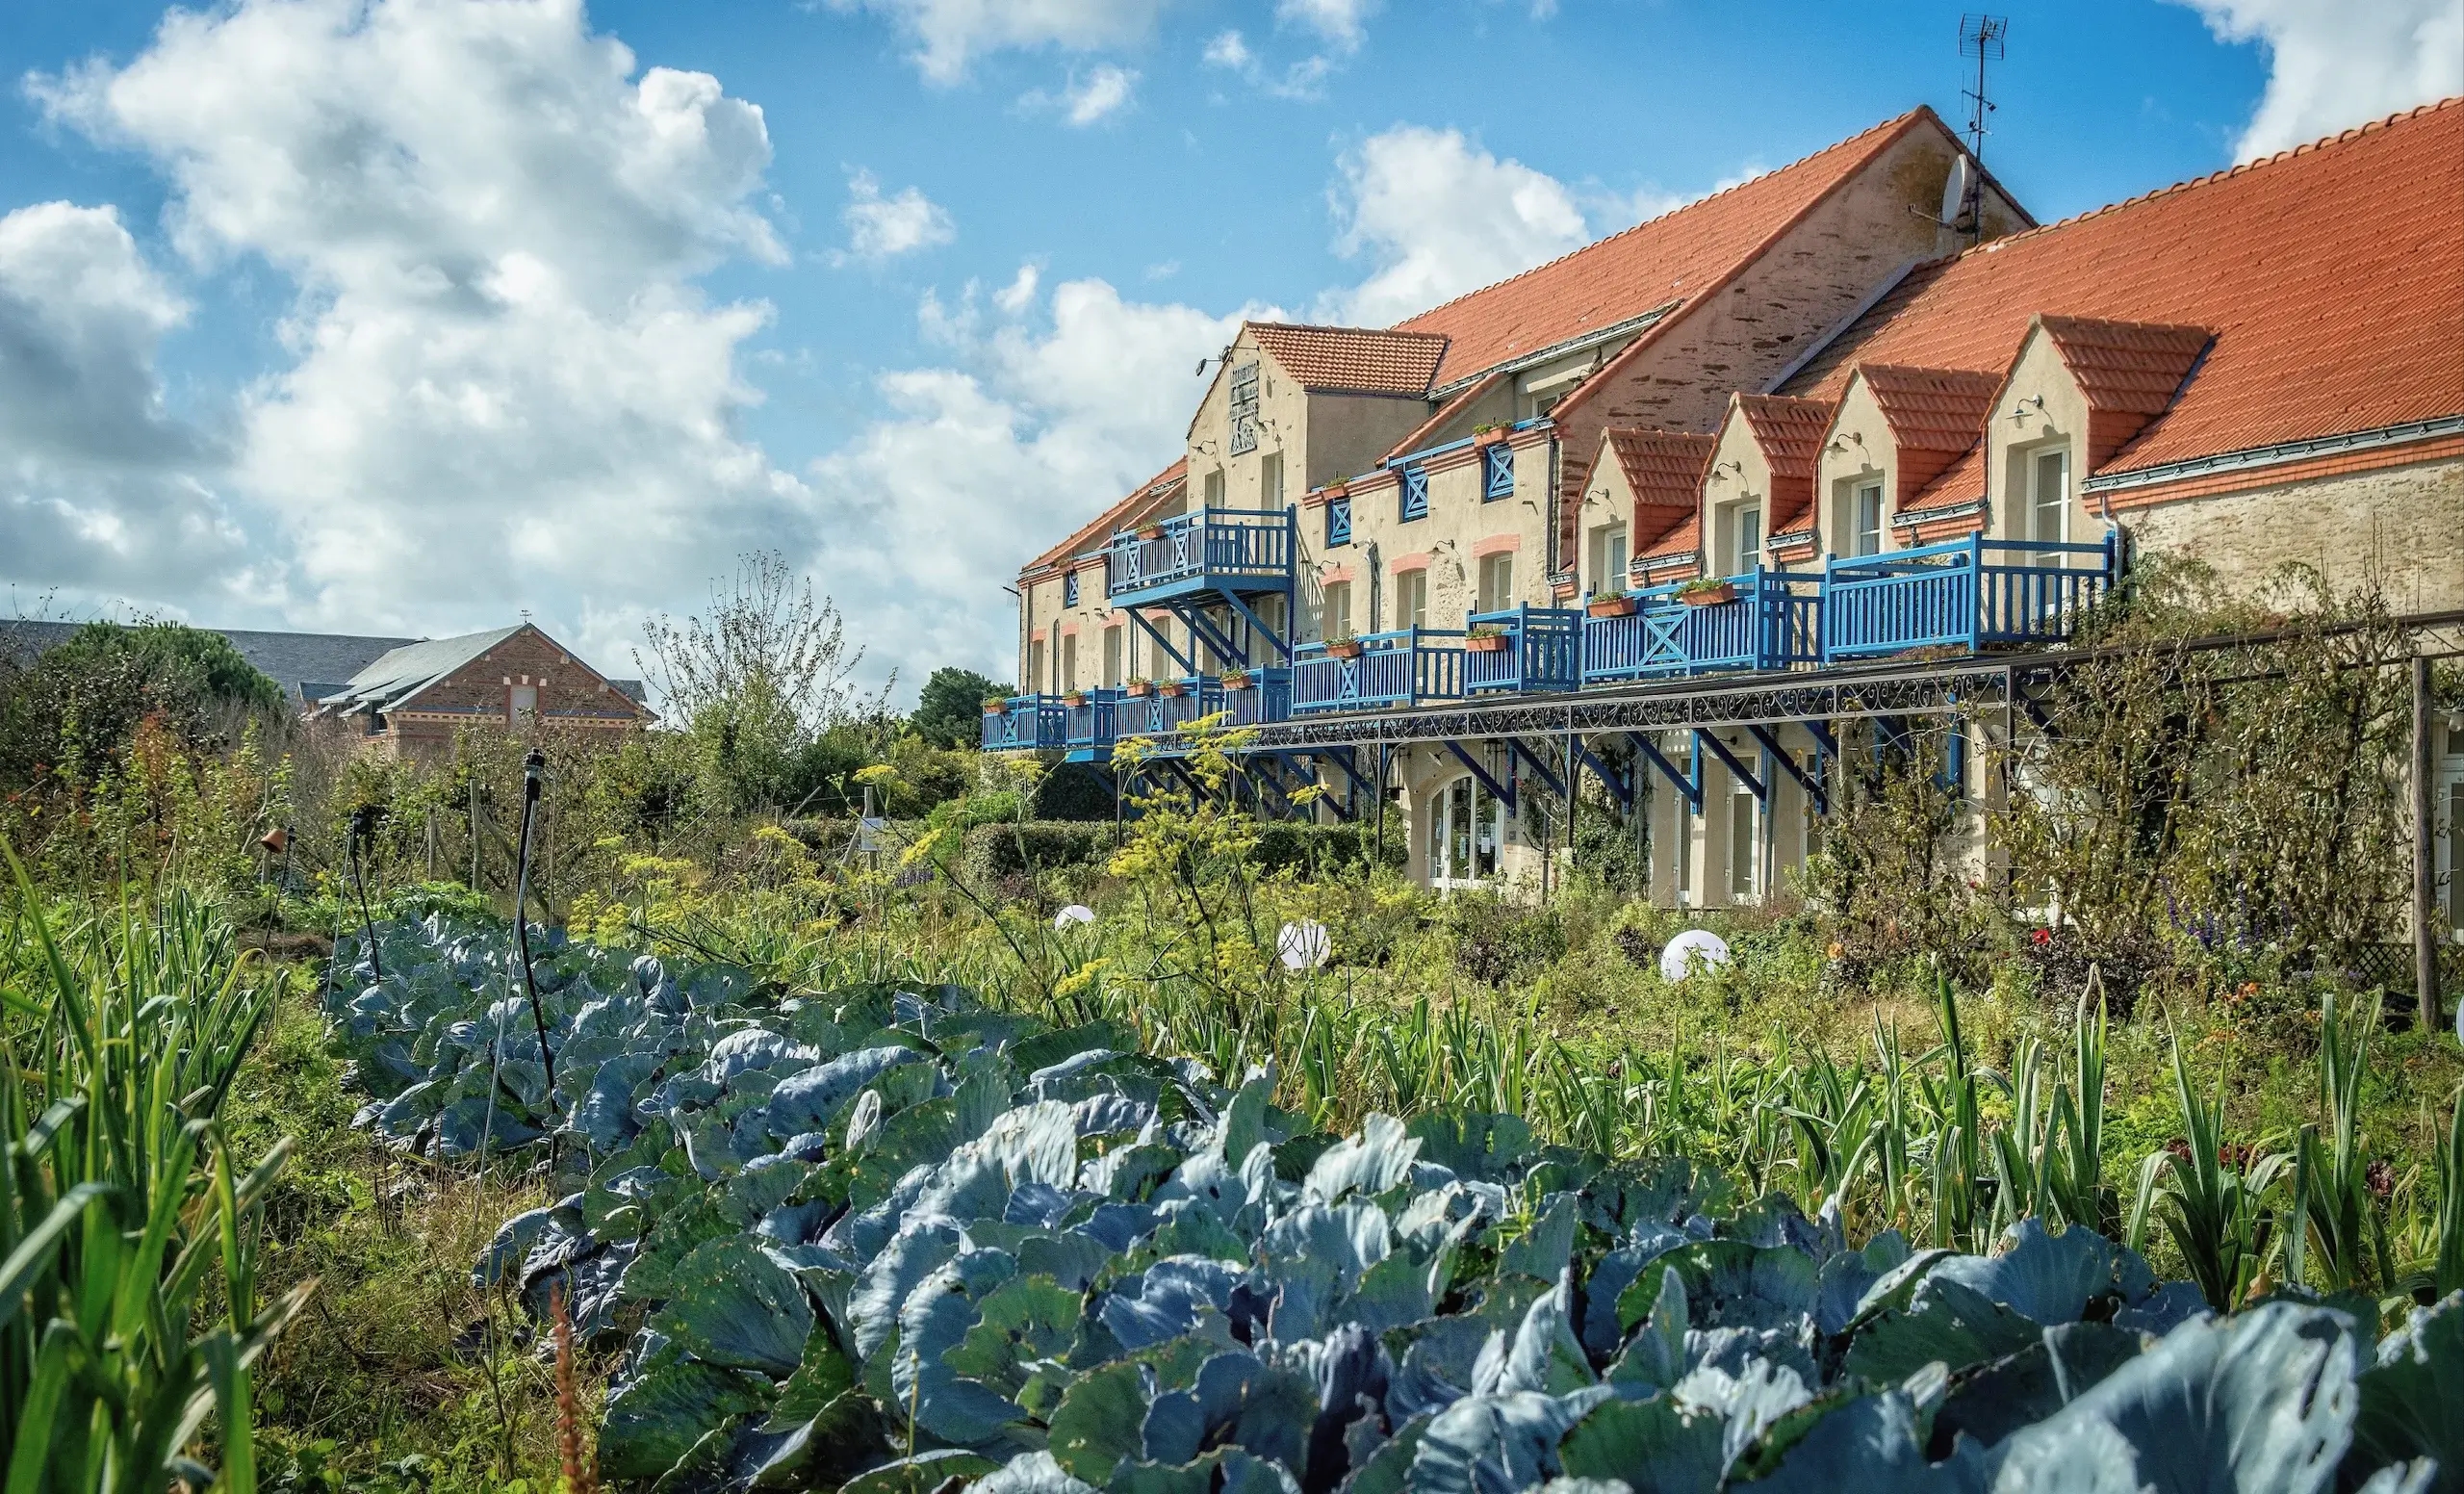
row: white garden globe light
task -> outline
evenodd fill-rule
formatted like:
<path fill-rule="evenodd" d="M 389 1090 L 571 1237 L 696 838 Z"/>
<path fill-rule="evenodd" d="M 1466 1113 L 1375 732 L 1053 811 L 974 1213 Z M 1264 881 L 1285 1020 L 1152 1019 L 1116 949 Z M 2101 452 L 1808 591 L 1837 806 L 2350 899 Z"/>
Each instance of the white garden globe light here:
<path fill-rule="evenodd" d="M 1282 925 L 1278 938 L 1278 951 L 1282 964 L 1290 970 L 1315 969 L 1323 966 L 1331 952 L 1331 937 L 1324 925 L 1315 920 L 1303 919 Z"/>
<path fill-rule="evenodd" d="M 1681 982 L 1697 968 L 1713 968 L 1727 965 L 1731 957 L 1729 947 L 1720 937 L 1707 930 L 1695 929 L 1682 932 L 1670 940 L 1661 953 L 1658 966 L 1663 979 L 1672 983 Z"/>
<path fill-rule="evenodd" d="M 1071 904 L 1064 907 L 1056 914 L 1053 921 L 1055 930 L 1065 930 L 1073 924 L 1089 924 L 1094 921 L 1095 915 L 1092 910 L 1083 905 Z"/>

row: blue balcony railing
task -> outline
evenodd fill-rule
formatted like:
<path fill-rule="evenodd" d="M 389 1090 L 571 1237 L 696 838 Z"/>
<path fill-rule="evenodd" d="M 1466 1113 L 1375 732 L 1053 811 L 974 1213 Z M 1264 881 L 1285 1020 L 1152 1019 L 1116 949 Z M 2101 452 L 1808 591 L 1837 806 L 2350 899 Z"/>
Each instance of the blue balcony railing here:
<path fill-rule="evenodd" d="M 1583 618 L 1581 678 L 1585 684 L 1736 669 L 1774 670 L 1819 662 L 1822 631 L 1821 578 L 1811 574 L 1758 569 L 1725 580 L 1735 594 L 1732 600 L 1707 604 L 1681 601 L 1678 584 L 1663 585 L 1627 594 L 1635 604 L 1630 614 Z"/>
<path fill-rule="evenodd" d="M 1480 649 L 1477 635 L 1468 639 L 1464 664 L 1466 693 L 1567 691 L 1577 688 L 1580 674 L 1581 614 L 1573 610 L 1527 606 L 1472 614 L 1467 621 L 1476 633 L 1483 628 L 1495 629 L 1502 647 Z"/>
<path fill-rule="evenodd" d="M 1073 704 L 1065 696 L 1065 743 L 1072 751 L 1084 749 L 1108 749 L 1116 738 L 1116 708 L 1122 693 L 1116 689 L 1099 687 L 1088 691 Z"/>
<path fill-rule="evenodd" d="M 1116 533 L 1104 551 L 1108 598 L 1116 602 L 1133 601 L 1140 596 L 1202 584 L 1289 585 L 1296 553 L 1296 521 L 1293 511 L 1209 508 L 1161 521 L 1148 531 Z"/>
<path fill-rule="evenodd" d="M 1292 669 L 1292 710 L 1295 715 L 1339 710 L 1417 706 L 1426 701 L 1460 699 L 1465 691 L 1463 632 L 1409 628 L 1359 637 L 1360 652 L 1355 656 L 1334 652 L 1323 642 L 1300 646 Z"/>
<path fill-rule="evenodd" d="M 1202 717 L 1225 710 L 1224 691 L 1219 682 L 1209 677 L 1189 677 L 1160 682 L 1144 696 L 1123 696 L 1116 708 L 1116 718 L 1118 737 L 1142 736 L 1167 738 Z"/>
<path fill-rule="evenodd" d="M 984 713 L 982 746 L 987 751 L 1047 749 L 1065 745 L 1066 728 L 1065 708 L 1057 695 L 1032 694 L 1009 698 L 1003 711 Z"/>
<path fill-rule="evenodd" d="M 1827 661 L 1946 645 L 1974 652 L 1989 645 L 2051 644 L 2063 641 L 2112 585 L 2118 557 L 2113 538 L 2094 544 L 1988 540 L 1974 533 L 1962 539 L 1870 556 L 1830 560 L 1823 579 L 1824 613 L 1822 658 Z"/>
<path fill-rule="evenodd" d="M 1292 670 L 1281 667 L 1263 667 L 1247 670 L 1247 686 L 1237 689 L 1226 688 L 1222 696 L 1229 727 L 1244 727 L 1269 725 L 1288 719 L 1291 713 Z"/>

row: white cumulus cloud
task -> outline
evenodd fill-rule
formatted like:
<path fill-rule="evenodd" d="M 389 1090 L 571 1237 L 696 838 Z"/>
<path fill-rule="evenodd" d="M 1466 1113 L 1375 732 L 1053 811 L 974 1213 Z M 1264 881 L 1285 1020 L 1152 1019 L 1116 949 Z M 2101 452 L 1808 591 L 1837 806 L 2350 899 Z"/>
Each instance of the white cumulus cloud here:
<path fill-rule="evenodd" d="M 1457 130 L 1400 125 L 1369 139 L 1341 158 L 1332 203 L 1341 228 L 1335 247 L 1347 257 L 1367 256 L 1376 268 L 1362 284 L 1327 296 L 1319 314 L 1358 324 L 1384 325 L 1581 245 L 1592 236 L 1573 190 L 1548 174 L 1482 149 Z"/>
<path fill-rule="evenodd" d="M 224 461 L 219 442 L 167 411 L 156 362 L 162 341 L 187 322 L 191 307 L 145 260 L 115 209 L 49 201 L 0 217 L 0 580 L 22 590 L 59 590 L 72 606 L 133 597 L 160 605 L 176 593 L 199 594 L 245 570 L 246 537 L 209 481 Z"/>
<path fill-rule="evenodd" d="M 2258 109 L 2236 146 L 2237 160 L 2269 155 L 2419 104 L 2464 92 L 2464 0 L 2180 0 L 2198 11 L 2219 39 L 2234 43 L 2259 42 L 2270 54 L 2270 77 Z"/>
<path fill-rule="evenodd" d="M 994 50 L 1049 46 L 1081 51 L 1131 42 L 1146 35 L 1168 0 L 828 0 L 832 9 L 844 13 L 867 13 L 885 16 L 912 42 L 911 60 L 927 80 L 947 86 L 962 79 L 975 57 Z"/>
<path fill-rule="evenodd" d="M 849 233 L 848 254 L 858 259 L 882 260 L 950 243 L 957 237 L 954 221 L 947 211 L 926 198 L 919 189 L 911 186 L 886 197 L 873 172 L 859 168 L 849 174 L 850 200 L 842 215 Z"/>
<path fill-rule="evenodd" d="M 1026 93 L 1018 101 L 1027 110 L 1058 113 L 1069 125 L 1084 128 L 1109 117 L 1133 102 L 1139 72 L 1107 63 L 1093 67 L 1082 77 L 1074 72 L 1058 94 L 1040 90 Z"/>
<path fill-rule="evenodd" d="M 1199 386 L 1191 369 L 1228 344 L 1243 315 L 1216 316 L 1186 305 L 1130 302 L 1101 279 L 1067 280 L 1041 296 L 1035 275 L 1024 270 L 993 299 L 998 316 L 987 322 L 973 288 L 957 309 L 927 301 L 925 331 L 951 348 L 951 365 L 887 373 L 878 382 L 894 410 L 843 450 L 814 464 L 811 476 L 827 517 L 822 570 L 873 575 L 878 598 L 861 619 L 879 656 L 917 680 L 933 664 L 961 663 L 1007 680 L 1015 672 L 1015 638 L 988 624 L 995 588 L 1033 556 L 1144 479 L 1177 453 Z"/>
<path fill-rule="evenodd" d="M 1379 8 L 1380 0 L 1276 0 L 1275 14 L 1278 23 L 1312 30 L 1330 44 L 1346 51 L 1356 49 L 1365 39 L 1365 23 Z"/>
<path fill-rule="evenodd" d="M 761 113 L 704 74 L 637 66 L 629 50 L 589 30 L 578 0 L 244 0 L 208 13 L 171 11 L 144 51 L 123 67 L 95 64 L 29 84 L 49 116 L 144 156 L 167 178 L 175 241 L 198 267 L 257 258 L 291 278 L 296 295 L 278 329 L 289 364 L 260 380 L 243 400 L 232 479 L 280 526 L 290 558 L 266 600 L 297 623 L 372 631 L 487 626 L 526 605 L 612 668 L 643 609 L 690 595 L 739 548 L 809 543 L 809 493 L 735 429 L 757 394 L 736 373 L 737 350 L 769 318 L 762 303 L 710 304 L 694 281 L 731 258 L 782 263 L 785 250 L 751 201 L 771 155 Z"/>

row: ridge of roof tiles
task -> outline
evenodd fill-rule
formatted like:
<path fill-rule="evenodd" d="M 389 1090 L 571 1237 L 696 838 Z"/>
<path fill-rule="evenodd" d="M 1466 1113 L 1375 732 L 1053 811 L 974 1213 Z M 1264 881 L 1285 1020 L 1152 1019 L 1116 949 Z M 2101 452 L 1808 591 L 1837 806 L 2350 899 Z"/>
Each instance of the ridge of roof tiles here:
<path fill-rule="evenodd" d="M 1064 539 L 1038 555 L 1021 568 L 1021 574 L 1031 573 L 1059 562 L 1084 550 L 1094 539 L 1139 516 L 1142 508 L 1168 497 L 1172 485 L 1186 478 L 1187 459 L 1184 454 Z"/>
<path fill-rule="evenodd" d="M 2329 138 L 1979 245 L 1917 268 L 1786 382 L 1786 394 L 1835 396 L 1859 363 L 2008 370 L 2031 327 L 2041 320 L 2074 373 L 2109 399 L 2146 402 L 2177 359 L 2169 398 L 2090 471 L 2109 474 L 2464 414 L 2464 96 L 2402 112 Z M 1930 485 L 1925 502 L 1964 500 L 1944 484 L 1982 482 L 1982 464 L 1962 459 Z M 2141 323 L 2124 341 L 2088 324 Z M 2202 332 L 2204 355 L 2182 348 Z"/>
<path fill-rule="evenodd" d="M 1257 344 L 1303 389 L 1386 394 L 1420 398 L 1426 394 L 1450 340 L 1444 334 L 1372 328 L 1252 322 L 1245 324 Z"/>
<path fill-rule="evenodd" d="M 1940 123 L 1930 108 L 1921 106 L 1805 157 L 1599 240 L 1518 274 L 1465 294 L 1395 324 L 1396 331 L 1444 333 L 1452 340 L 1432 380 L 1447 385 L 1507 361 L 1635 316 L 1683 295 L 1687 287 L 1707 287 L 1759 251 L 1771 235 L 1828 194 L 1875 155 L 1925 119 Z"/>
<path fill-rule="evenodd" d="M 1704 470 L 1716 445 L 1716 437 L 1707 434 L 1612 427 L 1604 434 L 1638 506 L 1693 508 L 1698 502 Z"/>

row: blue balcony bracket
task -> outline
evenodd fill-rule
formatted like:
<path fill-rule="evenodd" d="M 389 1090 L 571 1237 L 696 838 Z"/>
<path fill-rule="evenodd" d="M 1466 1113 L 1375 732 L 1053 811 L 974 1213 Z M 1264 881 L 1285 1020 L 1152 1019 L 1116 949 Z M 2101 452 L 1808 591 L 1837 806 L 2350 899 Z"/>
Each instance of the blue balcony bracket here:
<path fill-rule="evenodd" d="M 1746 767 L 1715 734 L 1701 728 L 1695 728 L 1695 740 L 1718 759 L 1757 800 L 1768 804 L 1768 784 Z"/>
<path fill-rule="evenodd" d="M 1818 814 L 1829 815 L 1827 792 L 1816 778 L 1808 774 L 1766 727 L 1759 725 L 1749 725 L 1748 730 L 1764 750 L 1766 760 L 1776 761 L 1805 791 Z"/>
<path fill-rule="evenodd" d="M 1324 754 L 1321 760 L 1331 761 L 1347 778 L 1357 791 L 1364 792 L 1372 791 L 1368 781 L 1359 771 L 1351 759 L 1352 755 L 1349 749 L 1337 749 Z"/>
<path fill-rule="evenodd" d="M 1248 663 L 1245 650 L 1241 649 L 1202 612 L 1194 609 L 1183 612 L 1176 609 L 1206 648 L 1219 658 L 1242 665 Z M 1189 672 L 1194 674 L 1199 672 L 1194 665 Z"/>
<path fill-rule="evenodd" d="M 1283 663 L 1290 663 L 1294 648 L 1288 640 L 1267 625 L 1251 607 L 1238 596 L 1225 590 L 1222 595 L 1235 610 L 1248 623 L 1256 636 L 1263 637 L 1275 648 Z M 1295 610 L 1288 597 L 1285 611 L 1288 618 Z M 1248 661 L 1244 651 L 1235 660 L 1245 664 Z"/>
<path fill-rule="evenodd" d="M 1496 799 L 1510 810 L 1514 808 L 1516 801 L 1511 773 L 1506 785 L 1501 786 L 1478 760 L 1465 751 L 1459 743 L 1450 740 L 1444 744 Z"/>
<path fill-rule="evenodd" d="M 1681 773 L 1656 746 L 1642 734 L 1627 733 L 1628 739 L 1647 760 L 1656 768 L 1687 803 L 1692 812 L 1699 814 L 1703 807 L 1703 790 L 1699 768 L 1699 754 L 1693 760 L 1691 773 Z"/>
<path fill-rule="evenodd" d="M 1197 670 L 1195 663 L 1171 643 L 1164 633 L 1147 621 L 1139 609 L 1127 609 L 1131 620 L 1152 639 L 1159 650 L 1179 666 L 1176 672 L 1183 674 L 1195 674 Z"/>
<path fill-rule="evenodd" d="M 1515 758 L 1526 763 L 1546 787 L 1552 795 L 1561 798 L 1565 795 L 1565 786 L 1558 776 L 1542 758 L 1517 737 L 1506 737 L 1505 741 Z"/>
<path fill-rule="evenodd" d="M 1619 774 L 1593 753 L 1588 745 L 1577 738 L 1576 749 L 1580 763 L 1589 767 L 1599 778 L 1622 810 L 1630 811 L 1632 804 L 1632 787 L 1624 775 Z"/>

